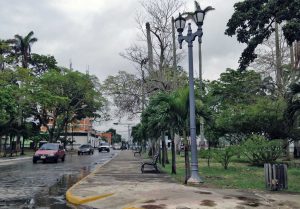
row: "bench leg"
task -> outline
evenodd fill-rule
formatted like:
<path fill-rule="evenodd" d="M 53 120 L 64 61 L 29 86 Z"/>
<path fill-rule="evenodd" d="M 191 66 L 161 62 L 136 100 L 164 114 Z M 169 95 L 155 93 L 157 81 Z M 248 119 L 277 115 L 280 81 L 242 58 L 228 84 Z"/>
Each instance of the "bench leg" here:
<path fill-rule="evenodd" d="M 141 168 L 141 172 L 144 173 L 144 165 L 142 165 Z"/>

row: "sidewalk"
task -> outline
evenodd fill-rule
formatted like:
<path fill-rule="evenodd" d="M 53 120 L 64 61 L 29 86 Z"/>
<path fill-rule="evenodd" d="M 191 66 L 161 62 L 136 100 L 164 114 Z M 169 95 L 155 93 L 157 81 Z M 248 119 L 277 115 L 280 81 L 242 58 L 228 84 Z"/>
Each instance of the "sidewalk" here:
<path fill-rule="evenodd" d="M 32 159 L 32 156 L 28 156 L 24 157 L 16 156 L 18 157 L 4 157 L 6 158 L 2 157 L 0 159 L 0 165 L 13 163 L 14 162 L 19 161 Z"/>
<path fill-rule="evenodd" d="M 206 208 L 235 209 L 259 208 L 300 209 L 300 195 L 281 193 L 272 193 L 253 191 L 230 190 L 201 188 L 201 185 L 197 187 L 186 186 L 174 182 L 167 174 L 159 173 L 141 173 L 140 168 L 140 161 L 137 157 L 133 157 L 132 151 L 121 151 L 119 155 L 107 163 L 102 166 L 97 168 L 94 172 L 76 184 L 67 191 L 67 200 L 74 204 L 81 204 L 92 208 L 113 209 L 186 209 Z"/>

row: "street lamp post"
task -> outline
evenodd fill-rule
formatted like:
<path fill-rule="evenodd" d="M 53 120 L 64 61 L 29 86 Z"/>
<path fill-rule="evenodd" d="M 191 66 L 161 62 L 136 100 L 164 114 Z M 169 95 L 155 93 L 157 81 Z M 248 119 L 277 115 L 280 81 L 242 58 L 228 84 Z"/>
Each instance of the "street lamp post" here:
<path fill-rule="evenodd" d="M 198 48 L 199 66 L 199 92 L 200 98 L 201 98 L 203 94 L 202 91 L 203 86 L 202 77 L 202 52 L 201 48 L 202 42 L 202 37 L 198 37 Z M 205 145 L 204 144 L 204 119 L 201 115 L 199 118 L 200 122 L 200 136 L 201 146 Z M 192 19 L 197 25 L 201 24 L 200 25 L 202 28 L 203 20 L 197 23 L 198 19 L 196 18 L 194 18 L 195 12 L 186 12 L 181 15 L 186 15 L 185 19 Z M 203 14 L 204 13 L 203 19 L 208 11 L 216 10 L 213 7 L 209 6 L 203 10 Z M 196 1 L 195 0 L 196 11 L 199 10 L 201 11 L 201 8 L 198 2 Z"/>
<path fill-rule="evenodd" d="M 195 184 L 203 182 L 198 173 L 198 161 L 197 152 L 196 131 L 196 127 L 195 104 L 194 84 L 193 65 L 193 42 L 197 36 L 200 40 L 203 34 L 202 27 L 205 13 L 202 9 L 198 9 L 193 13 L 193 17 L 198 27 L 196 32 L 192 33 L 191 23 L 188 23 L 188 31 L 186 36 L 183 36 L 182 33 L 185 27 L 186 19 L 179 14 L 179 17 L 175 19 L 175 26 L 178 32 L 178 40 L 181 50 L 182 48 L 182 42 L 185 41 L 188 43 L 188 47 L 189 69 L 189 95 L 190 117 L 190 126 L 191 148 L 191 176 L 188 180 L 188 183 L 193 183 Z"/>

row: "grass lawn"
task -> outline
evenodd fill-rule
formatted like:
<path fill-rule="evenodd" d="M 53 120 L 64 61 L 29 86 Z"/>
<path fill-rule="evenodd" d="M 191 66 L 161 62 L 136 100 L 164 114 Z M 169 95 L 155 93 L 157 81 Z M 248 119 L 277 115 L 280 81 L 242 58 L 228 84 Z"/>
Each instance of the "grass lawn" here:
<path fill-rule="evenodd" d="M 221 165 L 221 164 L 211 160 L 210 167 L 207 166 L 207 160 L 203 159 L 199 159 L 199 175 L 204 181 L 203 187 L 219 188 L 250 189 L 265 190 L 264 175 L 264 167 L 250 166 L 245 162 L 241 162 L 235 158 L 229 165 L 229 167 L 226 171 Z M 300 168 L 288 168 L 288 185 L 289 187 L 287 191 L 292 192 L 300 192 Z M 182 156 L 176 155 L 177 174 L 172 176 L 178 181 L 182 183 L 184 182 L 184 175 L 185 171 L 184 166 L 184 157 Z M 165 168 L 161 169 L 167 173 L 171 173 L 171 164 L 167 164 Z M 171 156 L 169 156 L 169 160 L 171 161 Z"/>

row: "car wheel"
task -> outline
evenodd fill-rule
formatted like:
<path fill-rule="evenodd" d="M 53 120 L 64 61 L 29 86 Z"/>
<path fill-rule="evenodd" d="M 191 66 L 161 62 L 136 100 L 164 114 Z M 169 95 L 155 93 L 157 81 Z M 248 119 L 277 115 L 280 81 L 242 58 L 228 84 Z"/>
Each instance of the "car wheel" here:
<path fill-rule="evenodd" d="M 62 160 L 63 163 L 65 160 L 65 155 L 64 155 L 61 160 Z"/>
<path fill-rule="evenodd" d="M 78 152 L 78 155 L 80 155 L 80 152 Z"/>
<path fill-rule="evenodd" d="M 89 150 L 88 154 L 90 155 L 91 153 Z"/>
<path fill-rule="evenodd" d="M 109 148 L 107 151 L 108 152 L 110 152 Z"/>
<path fill-rule="evenodd" d="M 37 162 L 37 160 L 35 159 L 33 159 L 33 163 L 36 164 Z"/>

